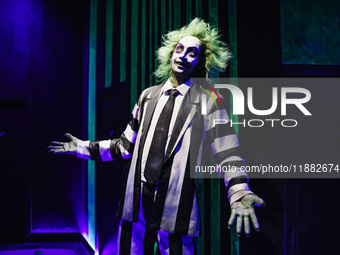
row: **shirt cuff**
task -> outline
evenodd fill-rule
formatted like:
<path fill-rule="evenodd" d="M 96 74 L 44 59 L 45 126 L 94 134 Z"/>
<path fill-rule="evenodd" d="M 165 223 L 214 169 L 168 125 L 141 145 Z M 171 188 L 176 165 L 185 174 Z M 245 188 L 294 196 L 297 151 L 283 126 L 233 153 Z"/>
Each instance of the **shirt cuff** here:
<path fill-rule="evenodd" d="M 239 194 L 235 197 L 239 197 L 236 199 L 232 196 L 235 195 L 240 192 L 247 191 L 248 193 L 252 193 L 251 189 L 250 188 L 248 183 L 239 183 L 241 184 L 236 184 L 230 187 L 228 191 L 228 197 L 230 204 L 243 196 L 240 196 L 240 194 L 244 194 L 242 193 Z M 247 194 L 246 192 L 244 195 Z"/>
<path fill-rule="evenodd" d="M 78 140 L 77 145 L 77 157 L 80 158 L 86 159 L 89 160 L 91 159 L 89 149 L 89 145 L 90 141 L 84 141 Z"/>
<path fill-rule="evenodd" d="M 236 201 L 240 199 L 246 195 L 254 192 L 251 191 L 249 190 L 241 190 L 237 192 L 232 195 L 231 196 L 229 199 L 229 201 L 230 205 Z"/>

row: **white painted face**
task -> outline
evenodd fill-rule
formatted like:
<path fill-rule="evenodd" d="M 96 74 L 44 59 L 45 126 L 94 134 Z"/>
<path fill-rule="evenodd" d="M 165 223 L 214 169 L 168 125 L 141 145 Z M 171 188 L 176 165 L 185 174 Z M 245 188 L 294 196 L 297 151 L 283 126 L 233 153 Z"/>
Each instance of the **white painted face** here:
<path fill-rule="evenodd" d="M 198 63 L 198 60 L 201 47 L 201 43 L 198 38 L 191 36 L 186 36 L 181 39 L 178 43 L 173 53 L 172 58 L 172 70 L 175 75 L 183 76 L 188 77 L 194 72 L 195 67 Z"/>

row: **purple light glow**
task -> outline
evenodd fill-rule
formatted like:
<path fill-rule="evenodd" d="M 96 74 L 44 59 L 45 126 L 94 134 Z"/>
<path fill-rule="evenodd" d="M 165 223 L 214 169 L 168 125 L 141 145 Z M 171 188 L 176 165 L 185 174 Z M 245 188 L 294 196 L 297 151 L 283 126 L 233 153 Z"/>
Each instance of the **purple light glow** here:
<path fill-rule="evenodd" d="M 62 255 L 60 254 L 67 255 L 73 255 L 78 254 L 76 251 L 68 249 L 42 249 L 36 248 L 38 249 L 28 249 L 16 250 L 12 250 L 0 251 L 0 254 L 9 255 L 16 255 L 20 254 L 21 255 L 25 255 L 40 254 L 36 252 L 41 252 L 41 254 L 45 254 L 52 255 Z"/>
<path fill-rule="evenodd" d="M 89 236 L 87 232 L 84 231 L 81 233 L 84 238 L 90 247 L 95 251 L 95 255 L 98 255 L 99 253 L 98 248 L 95 248 L 93 244 L 92 245 L 89 239 Z"/>
<path fill-rule="evenodd" d="M 114 254 L 116 253 L 117 243 L 117 236 L 115 236 L 107 242 L 103 248 L 102 253 L 102 255 L 109 255 Z"/>
<path fill-rule="evenodd" d="M 79 231 L 75 229 L 69 228 L 56 229 L 54 228 L 36 228 L 38 229 L 34 229 L 30 232 L 33 233 L 79 233 Z"/>

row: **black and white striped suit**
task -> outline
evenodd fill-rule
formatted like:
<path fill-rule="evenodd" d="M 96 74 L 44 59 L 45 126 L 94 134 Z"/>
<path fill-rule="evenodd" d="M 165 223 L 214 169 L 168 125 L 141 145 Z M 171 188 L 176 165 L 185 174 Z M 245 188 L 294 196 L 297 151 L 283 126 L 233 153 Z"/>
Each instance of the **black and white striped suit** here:
<path fill-rule="evenodd" d="M 200 163 L 200 156 L 207 146 L 211 147 L 217 164 L 231 164 L 237 167 L 243 166 L 244 162 L 240 150 L 237 137 L 233 129 L 226 125 L 213 125 L 213 119 L 228 119 L 228 115 L 223 107 L 214 104 L 213 100 L 208 101 L 207 114 L 202 116 L 199 107 L 199 85 L 193 85 L 183 94 L 176 97 L 177 109 L 175 105 L 176 117 L 172 119 L 171 126 L 165 152 L 165 157 L 151 214 L 150 225 L 153 229 L 188 236 L 199 236 L 199 214 L 197 198 L 198 182 L 190 177 L 190 158 L 196 157 Z M 148 153 L 149 143 L 152 139 L 152 132 L 147 132 L 159 118 L 154 114 L 161 111 L 156 107 L 166 94 L 165 88 L 172 87 L 168 80 L 164 85 L 153 86 L 143 91 L 133 110 L 131 117 L 126 129 L 119 139 L 103 141 L 88 141 L 78 145 L 78 156 L 89 159 L 113 160 L 120 158 L 130 158 L 131 162 L 126 177 L 126 184 L 119 207 L 118 215 L 121 219 L 136 223 L 140 206 L 141 182 L 145 181 L 143 174 L 144 158 Z M 251 192 L 247 183 L 238 180 L 248 176 L 240 171 L 232 173 L 225 174 L 224 178 L 226 186 L 231 183 L 228 193 L 230 203 Z M 198 150 L 192 150 L 191 146 L 192 140 L 191 133 L 194 125 L 201 125 L 201 137 L 194 137 Z M 189 84 L 182 84 L 178 89 L 182 86 L 189 86 Z M 201 121 L 195 121 L 199 115 Z M 229 183 L 230 179 L 234 180 Z"/>

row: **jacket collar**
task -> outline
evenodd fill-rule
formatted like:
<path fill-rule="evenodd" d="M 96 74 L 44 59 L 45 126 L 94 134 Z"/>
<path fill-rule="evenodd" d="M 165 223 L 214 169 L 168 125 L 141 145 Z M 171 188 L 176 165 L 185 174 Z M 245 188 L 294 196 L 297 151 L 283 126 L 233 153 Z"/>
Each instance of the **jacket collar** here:
<path fill-rule="evenodd" d="M 199 87 L 195 84 L 188 86 L 186 83 L 181 85 L 176 88 L 181 92 L 185 94 L 178 114 L 175 122 L 170 140 L 168 144 L 164 162 L 168 159 L 173 152 L 176 146 L 180 140 L 188 126 L 189 126 L 197 111 L 198 103 Z M 157 103 L 161 94 L 167 90 L 168 82 L 169 82 L 171 86 L 169 79 L 165 84 L 159 85 L 154 88 L 152 92 L 148 95 L 146 101 L 148 102 L 145 110 L 144 122 L 143 124 L 141 141 L 140 145 L 144 146 L 147 130 L 150 125 L 151 120 Z M 187 87 L 180 87 L 185 86 Z"/>

